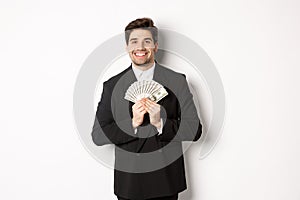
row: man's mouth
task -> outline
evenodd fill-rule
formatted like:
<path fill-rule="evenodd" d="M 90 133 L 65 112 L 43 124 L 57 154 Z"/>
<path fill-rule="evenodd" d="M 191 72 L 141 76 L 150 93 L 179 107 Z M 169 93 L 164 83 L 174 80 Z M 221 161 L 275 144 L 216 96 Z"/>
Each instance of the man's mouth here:
<path fill-rule="evenodd" d="M 138 58 L 143 58 L 149 53 L 145 52 L 135 52 L 134 55 Z"/>

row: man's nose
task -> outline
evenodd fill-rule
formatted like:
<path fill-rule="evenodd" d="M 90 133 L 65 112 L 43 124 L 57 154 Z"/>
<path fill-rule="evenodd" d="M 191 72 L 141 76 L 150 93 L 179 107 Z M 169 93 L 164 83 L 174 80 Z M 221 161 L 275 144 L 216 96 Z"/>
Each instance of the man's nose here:
<path fill-rule="evenodd" d="M 145 47 L 145 46 L 144 42 L 138 42 L 136 48 L 137 49 L 144 49 Z"/>

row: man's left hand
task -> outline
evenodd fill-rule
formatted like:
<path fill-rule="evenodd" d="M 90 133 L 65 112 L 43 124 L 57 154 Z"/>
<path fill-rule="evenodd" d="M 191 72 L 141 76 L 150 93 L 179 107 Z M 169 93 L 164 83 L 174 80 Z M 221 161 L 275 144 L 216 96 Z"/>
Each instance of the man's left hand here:
<path fill-rule="evenodd" d="M 161 127 L 160 108 L 161 109 L 159 104 L 146 98 L 145 98 L 143 102 L 144 102 L 144 107 L 149 114 L 150 119 L 150 123 L 156 127 L 156 128 L 160 129 Z"/>

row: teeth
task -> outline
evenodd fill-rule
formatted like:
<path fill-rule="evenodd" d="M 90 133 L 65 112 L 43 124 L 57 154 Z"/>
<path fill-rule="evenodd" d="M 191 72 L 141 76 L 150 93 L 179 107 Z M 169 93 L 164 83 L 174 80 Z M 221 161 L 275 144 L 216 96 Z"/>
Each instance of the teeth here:
<path fill-rule="evenodd" d="M 137 56 L 144 56 L 146 54 L 144 53 L 136 53 Z"/>

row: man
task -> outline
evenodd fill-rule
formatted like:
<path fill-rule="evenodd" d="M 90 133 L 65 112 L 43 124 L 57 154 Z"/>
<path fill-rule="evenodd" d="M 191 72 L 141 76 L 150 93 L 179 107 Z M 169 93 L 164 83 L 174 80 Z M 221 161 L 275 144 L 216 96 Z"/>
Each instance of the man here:
<path fill-rule="evenodd" d="M 96 145 L 115 144 L 115 159 L 114 192 L 117 196 L 119 200 L 174 200 L 178 199 L 178 194 L 187 188 L 186 184 L 183 153 L 182 150 L 182 141 L 196 141 L 200 138 L 202 131 L 202 126 L 198 117 L 196 109 L 184 75 L 173 71 L 162 66 L 155 61 L 155 54 L 158 50 L 158 31 L 151 19 L 147 18 L 141 18 L 133 21 L 128 24 L 125 29 L 126 48 L 133 63 L 128 68 L 104 82 L 102 95 L 97 110 L 92 135 L 92 139 Z M 157 102 L 144 98 L 134 103 L 124 99 L 125 94 L 129 86 L 136 81 L 141 81 L 144 80 L 153 80 L 163 85 L 168 93 L 164 98 Z"/>

